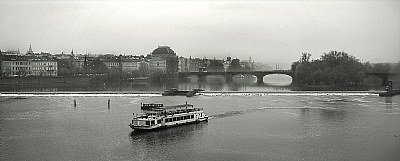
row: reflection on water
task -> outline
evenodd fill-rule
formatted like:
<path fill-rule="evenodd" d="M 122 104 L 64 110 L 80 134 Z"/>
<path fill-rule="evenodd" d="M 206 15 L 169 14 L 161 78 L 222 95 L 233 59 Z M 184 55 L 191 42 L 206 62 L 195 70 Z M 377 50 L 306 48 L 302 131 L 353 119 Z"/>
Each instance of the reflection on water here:
<path fill-rule="evenodd" d="M 201 131 L 205 128 L 207 127 L 208 122 L 198 122 L 200 123 L 195 123 L 182 126 L 178 126 L 169 128 L 160 129 L 149 131 L 133 131 L 129 134 L 132 138 L 132 144 L 135 144 L 143 141 L 151 143 L 155 142 L 168 144 L 170 142 L 174 142 L 178 140 L 182 140 L 183 138 L 187 138 L 191 137 L 194 133 Z"/>
<path fill-rule="evenodd" d="M 131 141 L 131 145 L 130 149 L 133 154 L 141 154 L 138 156 L 136 155 L 134 160 L 159 160 L 160 158 L 164 158 L 161 160 L 183 160 L 177 158 L 183 158 L 188 157 L 187 154 L 191 154 L 194 149 L 195 145 L 199 143 L 199 139 L 206 129 L 208 122 L 198 122 L 200 123 L 191 124 L 152 131 L 134 131 L 130 133 Z"/>
<path fill-rule="evenodd" d="M 233 81 L 228 83 L 226 81 L 224 76 L 207 76 L 205 82 L 199 82 L 195 79 L 191 79 L 185 82 L 179 82 L 178 80 L 174 79 L 169 80 L 164 83 L 138 82 L 126 82 L 104 83 L 84 83 L 80 84 L 64 83 L 32 84 L 4 85 L 0 85 L 0 91 L 17 92 L 29 91 L 42 92 L 71 91 L 163 91 L 167 89 L 173 88 L 177 88 L 181 90 L 190 90 L 194 88 L 199 88 L 204 89 L 210 91 L 266 91 L 287 90 L 291 90 L 291 86 L 285 86 L 291 84 L 291 79 L 286 79 L 279 75 L 277 78 L 272 77 L 272 79 L 264 77 L 264 84 L 257 84 L 256 82 L 257 78 L 254 76 L 243 75 L 238 75 L 233 77 Z"/>

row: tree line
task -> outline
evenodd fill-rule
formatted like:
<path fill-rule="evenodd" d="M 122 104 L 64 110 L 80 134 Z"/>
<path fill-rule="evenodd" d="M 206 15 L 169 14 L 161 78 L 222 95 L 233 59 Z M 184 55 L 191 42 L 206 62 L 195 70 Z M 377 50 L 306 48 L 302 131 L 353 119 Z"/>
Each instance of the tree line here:
<path fill-rule="evenodd" d="M 224 72 L 225 70 L 224 65 L 224 61 L 222 60 L 209 60 L 209 64 L 206 66 L 206 70 L 212 72 Z M 239 59 L 236 58 L 231 60 L 229 65 L 226 71 L 248 71 L 253 70 L 247 65 L 242 66 L 240 63 L 240 59 Z"/>
<path fill-rule="evenodd" d="M 319 59 L 314 60 L 310 60 L 311 54 L 309 53 L 302 53 L 299 61 L 292 63 L 291 68 L 292 72 L 295 74 L 294 83 L 298 85 L 335 85 L 344 86 L 363 85 L 364 77 L 365 79 L 368 73 L 400 73 L 400 62 L 395 64 L 385 63 L 381 63 L 373 64 L 368 62 L 364 63 L 360 62 L 360 60 L 353 56 L 345 52 L 331 51 L 327 53 L 323 53 Z"/>

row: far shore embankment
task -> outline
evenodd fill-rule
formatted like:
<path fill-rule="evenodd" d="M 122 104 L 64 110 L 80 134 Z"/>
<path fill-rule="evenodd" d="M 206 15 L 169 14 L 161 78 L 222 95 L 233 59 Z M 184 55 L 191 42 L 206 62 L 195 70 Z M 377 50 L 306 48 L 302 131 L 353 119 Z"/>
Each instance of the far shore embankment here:
<path fill-rule="evenodd" d="M 0 78 L 0 85 L 18 85 L 37 84 L 73 84 L 77 83 L 82 84 L 89 84 L 91 79 L 94 77 L 92 76 L 31 76 L 29 77 L 6 77 Z"/>

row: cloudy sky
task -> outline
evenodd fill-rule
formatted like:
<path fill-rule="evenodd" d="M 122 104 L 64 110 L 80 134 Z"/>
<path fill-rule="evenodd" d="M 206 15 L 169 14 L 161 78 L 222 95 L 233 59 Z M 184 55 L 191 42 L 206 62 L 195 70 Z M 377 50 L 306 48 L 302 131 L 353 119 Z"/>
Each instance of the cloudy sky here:
<path fill-rule="evenodd" d="M 36 0 L 30 1 L 20 0 L 0 1 L 0 50 L 19 50 L 25 53 L 31 43 L 35 52 L 45 51 L 53 53 L 70 52 L 72 48 L 79 53 L 84 53 L 145 54 L 152 52 L 159 45 L 168 45 L 180 56 L 204 57 L 221 59 L 229 56 L 241 59 L 248 59 L 250 55 L 257 62 L 276 62 L 288 67 L 291 63 L 298 60 L 302 52 L 308 52 L 312 54 L 312 58 L 319 58 L 322 53 L 333 50 L 344 51 L 364 61 L 377 62 L 400 62 L 400 1 L 394 0 L 373 1 L 361 0 L 346 1 L 342 0 L 332 1 L 307 0 L 293 1 L 289 0 L 251 1 L 213 1 L 209 0 L 185 1 L 135 1 L 81 0 Z"/>

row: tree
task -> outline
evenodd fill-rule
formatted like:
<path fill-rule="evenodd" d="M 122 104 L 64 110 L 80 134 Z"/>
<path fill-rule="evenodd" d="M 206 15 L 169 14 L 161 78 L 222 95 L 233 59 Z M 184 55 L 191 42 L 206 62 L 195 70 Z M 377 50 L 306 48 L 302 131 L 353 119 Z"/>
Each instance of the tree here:
<path fill-rule="evenodd" d="M 210 60 L 210 64 L 206 67 L 207 71 L 213 71 L 211 72 L 217 71 L 215 72 L 224 71 L 224 66 L 221 60 Z"/>
<path fill-rule="evenodd" d="M 139 66 L 139 75 L 143 77 L 147 77 L 150 76 L 150 69 L 149 65 L 145 62 L 141 62 Z"/>
<path fill-rule="evenodd" d="M 311 61 L 309 59 L 311 54 L 307 53 L 303 53 L 299 61 L 293 63 L 291 69 L 295 74 L 295 83 L 302 85 L 357 85 L 362 84 L 363 78 L 365 77 L 365 73 L 366 67 L 357 59 L 353 56 L 349 55 L 343 52 L 332 51 L 328 53 L 323 53 L 320 59 Z"/>
<path fill-rule="evenodd" d="M 161 70 L 157 70 L 153 71 L 150 75 L 150 80 L 153 82 L 162 82 L 166 80 L 166 73 L 165 73 Z"/>
<path fill-rule="evenodd" d="M 301 56 L 300 63 L 309 63 L 310 61 L 311 54 L 309 53 L 303 52 Z"/>
<path fill-rule="evenodd" d="M 108 68 L 107 67 L 100 59 L 101 58 L 96 58 L 96 59 L 88 63 L 90 73 L 97 74 L 104 74 L 108 72 Z"/>
<path fill-rule="evenodd" d="M 74 70 L 73 68 L 72 61 L 68 60 L 61 60 L 57 62 L 58 74 L 59 75 L 68 75 L 72 74 Z"/>
<path fill-rule="evenodd" d="M 241 71 L 243 70 L 241 66 L 240 65 L 240 60 L 238 59 L 233 59 L 231 62 L 230 66 L 228 67 L 227 71 Z"/>

